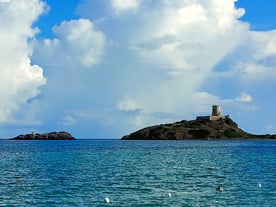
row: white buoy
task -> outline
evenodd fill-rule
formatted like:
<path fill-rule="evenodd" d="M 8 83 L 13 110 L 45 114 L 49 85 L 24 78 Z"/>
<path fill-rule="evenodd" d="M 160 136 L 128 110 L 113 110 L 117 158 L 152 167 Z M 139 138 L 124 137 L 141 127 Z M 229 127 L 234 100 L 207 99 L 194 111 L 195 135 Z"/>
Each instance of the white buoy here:
<path fill-rule="evenodd" d="M 105 201 L 106 203 L 110 203 L 110 199 L 107 197 L 106 196 Z"/>
<path fill-rule="evenodd" d="M 173 196 L 172 195 L 169 191 L 168 196 L 169 197 Z"/>
<path fill-rule="evenodd" d="M 260 182 L 257 186 L 261 188 L 262 186 Z"/>

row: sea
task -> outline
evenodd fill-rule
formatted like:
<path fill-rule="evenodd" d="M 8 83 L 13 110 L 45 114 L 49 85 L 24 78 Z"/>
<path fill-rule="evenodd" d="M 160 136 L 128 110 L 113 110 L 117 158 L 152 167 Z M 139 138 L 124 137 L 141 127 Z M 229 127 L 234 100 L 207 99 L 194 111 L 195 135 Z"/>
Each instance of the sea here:
<path fill-rule="evenodd" d="M 50 207 L 105 206 L 128 207 L 132 206 L 159 207 L 167 206 L 172 207 L 213 207 L 232 207 L 276 207 L 276 141 L 148 141 L 96 140 L 90 139 L 70 141 L 26 141 L 0 140 L 0 207 L 11 207 L 16 206 L 25 207 Z M 219 184 L 223 190 L 217 191 Z"/>

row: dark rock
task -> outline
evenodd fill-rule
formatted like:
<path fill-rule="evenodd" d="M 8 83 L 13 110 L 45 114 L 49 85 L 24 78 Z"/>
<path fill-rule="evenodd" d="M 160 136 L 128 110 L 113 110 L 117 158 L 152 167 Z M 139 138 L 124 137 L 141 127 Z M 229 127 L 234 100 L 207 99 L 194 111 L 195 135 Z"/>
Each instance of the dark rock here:
<path fill-rule="evenodd" d="M 10 139 L 13 140 L 75 140 L 75 138 L 71 136 L 71 134 L 67 132 L 49 132 L 51 133 L 46 133 L 42 134 L 34 133 L 24 135 L 20 135 L 16 137 Z"/>
<path fill-rule="evenodd" d="M 254 135 L 246 132 L 239 128 L 237 124 L 228 116 L 221 118 L 217 120 L 194 120 L 188 121 L 184 120 L 179 122 L 159 125 L 144 128 L 121 138 L 123 140 L 217 140 L 240 139 L 276 139 L 276 135 L 268 135 L 270 134 L 262 135 Z"/>

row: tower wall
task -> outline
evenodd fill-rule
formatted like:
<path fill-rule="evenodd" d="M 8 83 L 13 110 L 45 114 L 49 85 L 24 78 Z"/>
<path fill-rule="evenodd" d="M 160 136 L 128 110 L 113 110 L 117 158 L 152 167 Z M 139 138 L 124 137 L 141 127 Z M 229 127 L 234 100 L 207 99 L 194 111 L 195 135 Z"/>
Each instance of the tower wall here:
<path fill-rule="evenodd" d="M 213 105 L 212 108 L 212 116 L 222 116 L 222 115 L 221 111 L 220 106 L 216 105 Z"/>

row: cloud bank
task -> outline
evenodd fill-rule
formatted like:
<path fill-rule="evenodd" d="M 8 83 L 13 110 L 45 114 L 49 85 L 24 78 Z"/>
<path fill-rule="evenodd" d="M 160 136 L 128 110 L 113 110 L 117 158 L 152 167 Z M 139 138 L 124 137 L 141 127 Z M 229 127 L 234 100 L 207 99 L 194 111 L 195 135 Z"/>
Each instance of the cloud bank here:
<path fill-rule="evenodd" d="M 52 127 L 64 129 L 64 127 L 71 127 L 75 124 L 78 124 L 75 113 L 79 108 L 90 106 L 94 106 L 91 99 L 95 99 L 93 92 L 96 86 L 94 86 L 95 81 L 93 79 L 94 67 L 102 62 L 102 58 L 106 42 L 105 36 L 103 32 L 96 29 L 92 21 L 85 19 L 78 19 L 76 20 L 64 21 L 57 25 L 53 26 L 54 39 L 41 39 L 37 41 L 36 40 L 34 53 L 32 57 L 34 62 L 39 63 L 43 66 L 46 77 L 47 76 L 48 82 L 47 86 L 42 91 L 44 98 L 40 103 L 41 111 L 40 115 L 44 120 L 44 122 L 49 122 L 54 123 Z M 49 111 L 48 116 L 45 116 L 44 111 Z"/>
<path fill-rule="evenodd" d="M 127 94 L 125 99 L 120 100 L 118 104 L 119 108 L 123 111 L 128 111 L 130 105 L 138 107 L 132 110 L 138 110 L 142 112 L 136 115 L 145 121 L 149 119 L 149 122 L 163 122 L 169 119 L 179 119 L 182 117 L 188 117 L 193 118 L 194 113 L 202 112 L 209 113 L 209 108 L 212 103 L 220 103 L 224 101 L 204 89 L 204 85 L 212 85 L 212 79 L 215 75 L 213 69 L 226 57 L 231 54 L 244 43 L 249 33 L 249 25 L 238 20 L 244 14 L 244 10 L 235 8 L 234 1 L 163 1 L 157 4 L 153 4 L 148 7 L 144 7 L 143 13 L 136 14 L 136 19 L 139 23 L 138 30 L 135 26 L 128 28 L 130 30 L 135 29 L 137 33 L 128 39 L 129 43 L 130 52 L 134 52 L 141 60 L 147 64 L 147 71 L 140 70 L 146 76 L 152 76 L 154 72 L 155 77 L 150 80 L 152 78 L 145 77 L 148 83 L 142 84 L 137 81 L 140 89 L 136 94 Z"/>
<path fill-rule="evenodd" d="M 199 1 L 191 0 L 186 1 L 173 0 L 169 1 L 141 1 L 139 5 L 139 12 L 127 13 L 121 13 L 117 20 L 122 26 L 116 25 L 117 33 L 124 37 L 113 40 L 119 45 L 126 45 L 128 52 L 135 55 L 136 59 L 131 62 L 128 68 L 123 70 L 117 69 L 118 74 L 123 71 L 126 79 L 131 79 L 132 84 L 127 85 L 127 89 L 121 89 L 122 98 L 117 102 L 117 109 L 123 113 L 125 122 L 131 123 L 137 128 L 151 124 L 194 117 L 196 113 L 209 113 L 210 105 L 215 103 L 224 105 L 226 109 L 233 108 L 233 115 L 236 110 L 258 110 L 252 98 L 248 93 L 253 93 L 255 87 L 259 86 L 256 82 L 262 82 L 268 78 L 275 79 L 275 73 L 273 69 L 275 65 L 275 31 L 263 32 L 250 31 L 250 24 L 239 20 L 245 13 L 245 9 L 235 7 L 235 0 L 230 1 L 214 0 L 210 1 L 204 0 Z M 135 80 L 130 73 L 135 74 L 138 79 Z M 103 26 L 108 25 L 108 17 Z M 136 23 L 130 25 L 130 21 Z M 138 60 L 140 64 L 136 67 Z M 237 94 L 241 95 L 235 99 Z M 112 22 L 117 21 L 112 18 Z M 122 20 L 123 15 L 126 19 Z"/>
<path fill-rule="evenodd" d="M 42 68 L 37 65 L 33 65 L 31 62 L 30 57 L 32 53 L 32 46 L 29 41 L 34 37 L 38 30 L 32 26 L 34 22 L 43 11 L 44 5 L 42 2 L 31 0 L 12 0 L 8 1 L 0 1 L 0 25 L 1 29 L 0 34 L 0 85 L 0 94 L 1 98 L 0 107 L 0 122 L 13 122 L 13 112 L 19 109 L 21 105 L 34 98 L 38 95 L 40 91 L 39 88 L 46 83 L 46 79 L 43 76 Z"/>
<path fill-rule="evenodd" d="M 238 116 L 249 112 L 255 115 L 260 113 L 262 89 L 272 92 L 275 79 L 276 53 L 276 31 L 251 31 L 249 23 L 239 20 L 245 13 L 245 9 L 237 8 L 234 0 L 165 0 L 155 1 L 133 0 L 85 0 L 75 7 L 80 18 L 58 22 L 51 27 L 54 38 L 35 39 L 36 30 L 32 26 L 33 22 L 43 12 L 44 4 L 38 0 L 26 1 L 21 5 L 18 0 L 11 0 L 10 3 L 0 3 L 2 10 L 9 15 L 3 16 L 1 26 L 11 26 L 5 23 L 7 19 L 25 22 L 20 29 L 14 26 L 7 31 L 14 31 L 14 39 L 4 32 L 0 32 L 6 39 L 0 47 L 7 54 L 1 64 L 6 65 L 2 71 L 17 84 L 2 84 L 8 87 L 20 85 L 13 92 L 4 90 L 10 102 L 1 106 L 3 121 L 12 116 L 14 110 L 20 111 L 20 105 L 39 95 L 39 87 L 46 83 L 41 70 L 47 79 L 47 85 L 41 88 L 40 100 L 33 101 L 28 113 L 39 117 L 46 129 L 51 128 L 69 129 L 76 137 L 92 133 L 94 137 L 113 136 L 118 137 L 134 130 L 148 125 L 193 118 L 197 115 L 209 114 L 211 104 L 221 104 L 228 113 Z M 18 5 L 18 11 L 33 8 L 26 18 L 19 18 L 14 10 L 6 11 L 12 3 Z M 24 82 L 15 77 L 24 74 Z M 28 69 L 21 73 L 22 63 Z M 14 61 L 18 52 L 20 61 Z M 276 102 L 268 97 L 269 104 Z M 14 59 L 9 62 L 10 56 Z"/>

